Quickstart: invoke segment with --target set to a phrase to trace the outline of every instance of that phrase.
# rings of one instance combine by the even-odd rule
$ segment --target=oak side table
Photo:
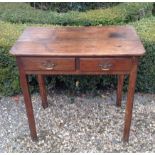
[[[37,140],[37,135],[33,110],[31,99],[28,86],[27,76],[31,74],[37,75],[42,102],[42,106],[45,108],[48,107],[47,98],[44,80],[44,75],[99,75],[110,74],[118,76],[117,101],[116,105],[121,106],[122,91],[123,85],[124,75],[129,74],[129,82],[125,115],[124,132],[123,137],[123,141],[127,142],[129,138],[130,127],[131,125],[132,113],[134,94],[137,72],[138,60],[145,52],[144,48],[137,34],[133,27],[129,26],[103,26],[101,27],[59,27],[55,28],[31,27],[27,28],[19,38],[13,47],[11,48],[10,53],[16,57],[17,64],[19,69],[21,86],[24,97],[24,100],[27,114],[30,131],[31,136],[33,140]]]

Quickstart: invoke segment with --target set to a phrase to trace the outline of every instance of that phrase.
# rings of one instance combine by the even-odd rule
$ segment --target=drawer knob
[[[99,68],[100,66],[101,70],[106,71],[110,70],[110,69],[112,66],[112,64],[99,64]]]
[[[45,62],[42,63],[42,64],[46,69],[47,70],[53,70],[56,65],[57,64],[52,63],[49,61]]]

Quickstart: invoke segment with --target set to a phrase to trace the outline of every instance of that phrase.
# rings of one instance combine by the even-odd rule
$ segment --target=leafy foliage
[[[48,17],[53,14],[53,17],[59,16],[56,23],[62,25],[62,21],[68,23],[68,25],[87,25],[91,24],[94,25],[98,25],[102,23],[103,25],[107,24],[124,24],[124,22],[127,22],[135,27],[145,47],[146,51],[145,56],[141,58],[138,74],[137,85],[136,90],[146,92],[155,92],[155,35],[155,17],[151,16],[147,18],[144,18],[138,21],[132,22],[128,22],[134,20],[133,19],[134,14],[138,14],[137,10],[141,8],[147,8],[152,3],[145,3],[144,7],[144,3],[126,4],[123,3],[111,8],[112,12],[108,7],[105,12],[103,9],[89,11],[80,13],[76,12],[63,13],[63,14],[54,13],[50,11]],[[24,3],[19,3],[11,5],[7,3],[1,3],[6,5],[0,5],[0,19],[5,21],[0,21],[0,93],[6,95],[12,95],[20,92],[18,72],[15,60],[16,59],[7,53],[11,47],[15,42],[21,33],[26,27],[31,26],[54,26],[52,25],[47,25],[42,23],[50,23],[51,21],[44,18],[48,11],[44,11],[43,16],[41,10],[35,10],[26,4]],[[89,90],[94,92],[98,89],[102,88],[112,87],[110,86],[116,87],[117,82],[117,78],[114,76],[56,76],[52,77],[47,77],[46,81],[49,87],[60,87],[66,88],[72,91],[85,91]],[[30,76],[29,81],[31,87],[31,91],[36,91],[37,87],[38,89],[36,78],[35,76]],[[124,14],[121,14],[123,5],[131,9],[124,8]],[[25,8],[22,15],[17,14],[24,8]],[[76,86],[76,81],[79,81],[79,87]],[[35,15],[36,12],[40,12],[40,15]],[[125,86],[126,88],[128,83],[126,79]],[[34,11],[34,15],[30,14]],[[13,23],[6,22],[7,20]],[[35,22],[40,24],[36,25]],[[133,11],[129,11],[133,8]],[[24,22],[26,24],[20,24]],[[39,17],[35,19],[36,16]]]
[[[59,13],[51,11],[44,11],[35,9],[29,6],[29,4],[23,3],[1,3],[0,8],[0,20],[6,21],[14,23],[28,23],[43,24],[66,25],[73,25],[77,26],[82,25],[97,25],[101,24],[104,25],[115,24],[119,24],[128,22],[138,20],[146,16],[149,16],[152,12],[153,3],[121,3],[118,5],[109,8],[103,9],[90,10],[85,12],[72,11],[65,13]]]
[[[133,25],[137,30],[138,33],[143,43],[146,50],[146,54],[141,59],[139,66],[138,76],[137,83],[137,89],[138,91],[149,92],[155,92],[155,17],[149,17],[151,18],[142,19],[141,21],[133,23]]]
[[[118,2],[114,3],[115,2],[107,2],[109,3],[105,2],[31,2],[30,5],[35,8],[45,10],[50,10],[58,12],[62,12],[75,11],[84,11],[92,9],[105,8],[106,8],[119,4]]]

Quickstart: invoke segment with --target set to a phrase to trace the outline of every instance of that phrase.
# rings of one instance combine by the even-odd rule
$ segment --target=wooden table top
[[[99,27],[59,27],[55,28],[31,27],[27,28],[19,38],[13,47],[11,48],[10,53],[16,56],[140,56],[144,54],[145,50],[137,34],[133,27],[129,26],[105,26]]]

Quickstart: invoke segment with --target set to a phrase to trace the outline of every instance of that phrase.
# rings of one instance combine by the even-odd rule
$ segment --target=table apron
[[[77,71],[71,72],[59,71],[61,72],[57,71],[25,71],[24,70],[25,74],[32,75],[30,74],[35,74],[50,75],[117,75],[126,74],[130,74],[130,71],[110,71],[96,72],[85,72]]]
[[[130,74],[131,71],[138,59],[139,58],[133,57],[106,57],[102,57],[98,58],[94,57],[89,58],[77,57],[69,57],[71,58],[65,57],[58,58],[52,57],[16,57],[17,59],[17,63],[19,68],[24,71],[25,74],[34,74],[53,75],[102,75],[107,74],[111,75],[120,74]]]

